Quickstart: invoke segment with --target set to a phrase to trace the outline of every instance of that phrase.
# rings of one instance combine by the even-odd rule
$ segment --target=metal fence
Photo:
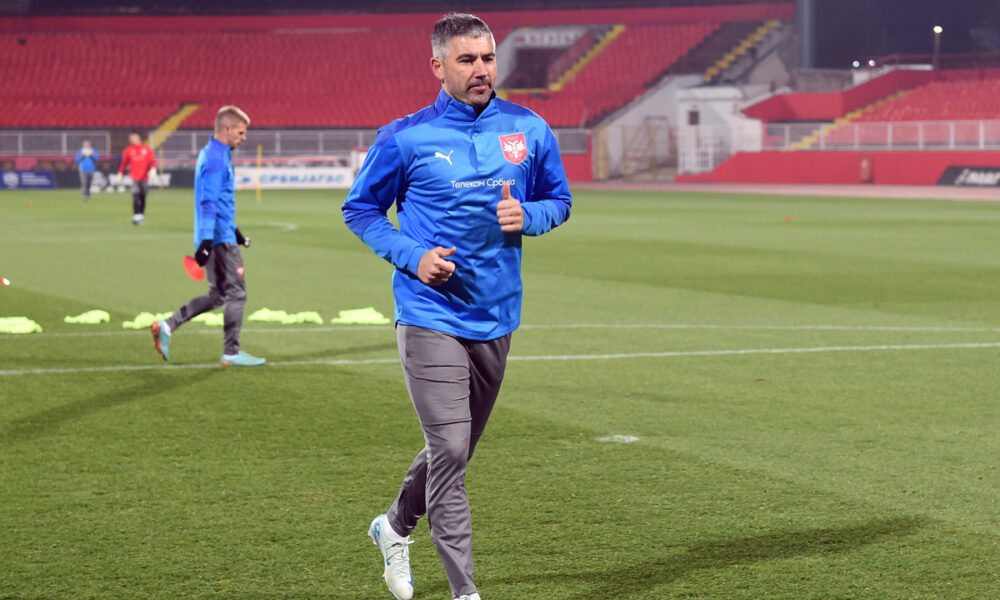
[[[259,146],[263,157],[303,157],[310,156],[349,157],[352,150],[369,147],[374,141],[377,131],[368,129],[348,130],[251,130],[247,133],[247,141],[237,149],[236,156],[255,157]],[[72,156],[87,138],[102,156],[110,156],[112,132],[107,131],[0,131],[0,156]],[[213,134],[207,130],[182,130],[174,133],[156,150],[160,158],[182,162],[194,159]],[[554,131],[563,154],[587,154],[590,131],[583,129],[563,129]]]
[[[964,120],[960,121],[906,121],[884,122],[857,122],[840,124],[818,123],[770,123],[764,126],[762,148],[767,150],[1000,150],[1000,120]]]
[[[369,130],[251,130],[247,134],[247,141],[237,149],[236,156],[256,156],[258,146],[263,157],[347,156],[356,148],[370,146],[375,139],[375,131]],[[195,157],[211,137],[212,133],[206,130],[188,131],[176,132],[161,145],[157,152],[165,158],[181,160]]]
[[[11,156],[73,156],[85,140],[91,141],[92,146],[102,156],[110,156],[111,140],[111,133],[105,130],[86,131],[75,130],[71,131],[0,131],[0,155]]]
[[[731,125],[682,126],[678,130],[678,173],[692,174],[710,171],[736,152],[785,151],[901,151],[1000,150],[1000,120],[924,121],[821,123],[769,123],[761,125],[754,121],[747,120]]]

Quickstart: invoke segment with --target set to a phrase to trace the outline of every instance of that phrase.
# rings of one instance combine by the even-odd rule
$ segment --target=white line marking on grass
[[[639,440],[637,436],[616,434],[614,435],[604,436],[595,438],[595,441],[611,443],[632,443]]]
[[[122,365],[98,367],[58,368],[43,368],[16,370],[0,370],[0,376],[21,375],[69,374],[86,373],[164,370],[190,370],[194,369],[223,368],[219,363],[198,363],[200,364],[163,365]],[[353,359],[309,361],[279,361],[269,362],[263,368],[278,366],[353,366],[371,364],[379,364],[400,363],[398,358],[384,359]],[[224,367],[228,369],[241,369],[241,367]]]
[[[29,334],[0,334],[0,339],[7,338],[32,339],[49,338],[104,337],[130,335],[150,335],[148,327],[135,330],[100,331],[86,332],[64,332]],[[390,330],[392,326],[363,326],[359,325],[353,326],[343,325],[345,326],[289,327],[257,328],[241,328],[242,333],[295,333],[353,331]],[[193,334],[222,334],[222,327],[196,327],[183,329],[184,335]]]
[[[675,330],[696,329],[724,330],[803,331],[921,332],[941,332],[1000,333],[1000,327],[940,327],[928,326],[914,327],[892,326],[784,325],[731,325],[709,324],[559,324],[543,325],[522,325],[520,329],[526,330],[541,329],[657,329]],[[393,325],[342,325],[337,326],[242,328],[242,332],[257,333],[321,333],[347,331],[383,331],[392,329]],[[132,335],[149,335],[147,328],[136,330],[38,333],[29,335],[19,334],[0,334],[0,339],[9,338],[30,339],[72,337],[94,337]],[[221,332],[221,328],[184,328],[185,334],[213,334]]]
[[[643,358],[660,358],[765,354],[783,354],[864,351],[959,349],[973,349],[1000,348],[1000,342],[986,343],[922,344],[855,346],[830,346],[795,348],[730,349],[714,350],[657,352],[587,355],[510,356],[508,360],[517,360],[536,361],[605,360]]]
[[[295,231],[298,229],[298,225],[293,223],[281,222],[275,222],[266,222],[267,225],[271,225],[275,226],[284,232]]]
[[[562,361],[585,360],[612,360],[646,358],[660,358],[772,354],[784,354],[839,352],[896,351],[956,349],[983,349],[1000,348],[1000,342],[984,343],[922,344],[855,346],[830,346],[791,348],[730,349],[636,353],[520,356],[510,356],[507,361]],[[172,369],[179,370],[213,368],[220,368],[217,362],[185,365],[126,365],[95,367],[5,370],[0,370],[0,376],[40,374],[69,374],[99,372],[143,371],[159,369]],[[353,366],[375,364],[398,364],[398,358],[380,358],[376,359],[358,359],[295,361],[276,361],[267,363],[270,367],[295,366]]]

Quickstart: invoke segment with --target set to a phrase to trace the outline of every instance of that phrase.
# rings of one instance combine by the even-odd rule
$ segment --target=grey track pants
[[[232,355],[240,351],[239,339],[246,296],[242,254],[236,244],[221,244],[214,247],[205,266],[206,278],[210,286],[207,294],[193,298],[180,308],[166,321],[172,331],[176,330],[179,326],[200,314],[218,307],[224,304],[224,353]]]
[[[402,535],[409,535],[422,515],[427,514],[432,539],[446,572],[454,597],[476,592],[473,576],[471,516],[465,486],[466,466],[485,427],[501,386],[510,342],[510,335],[485,342],[461,339],[439,332],[418,327],[399,325],[397,329],[397,341],[407,387],[424,433],[425,445],[412,462],[397,497],[387,515],[393,530]]]
[[[90,199],[90,190],[91,186],[94,176],[94,172],[87,172],[79,171],[79,175],[81,187],[81,192],[84,199]]]

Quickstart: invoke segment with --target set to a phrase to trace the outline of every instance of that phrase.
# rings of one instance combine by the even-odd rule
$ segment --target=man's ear
[[[438,80],[442,81],[444,80],[443,65],[442,61],[436,57],[431,57],[430,62],[430,66],[432,71],[434,75]]]

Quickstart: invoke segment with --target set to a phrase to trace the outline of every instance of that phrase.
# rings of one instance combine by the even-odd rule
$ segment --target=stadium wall
[[[988,167],[1000,168],[1000,152],[923,151],[905,152],[879,151],[801,151],[797,152],[742,152],[735,154],[710,172],[690,175],[677,175],[675,181],[682,182],[745,183],[847,184],[867,183],[897,185],[935,185],[949,166]]]
[[[571,183],[588,182],[593,180],[592,157],[592,153],[588,152],[587,154],[573,155],[562,154],[562,160],[568,179]]]

